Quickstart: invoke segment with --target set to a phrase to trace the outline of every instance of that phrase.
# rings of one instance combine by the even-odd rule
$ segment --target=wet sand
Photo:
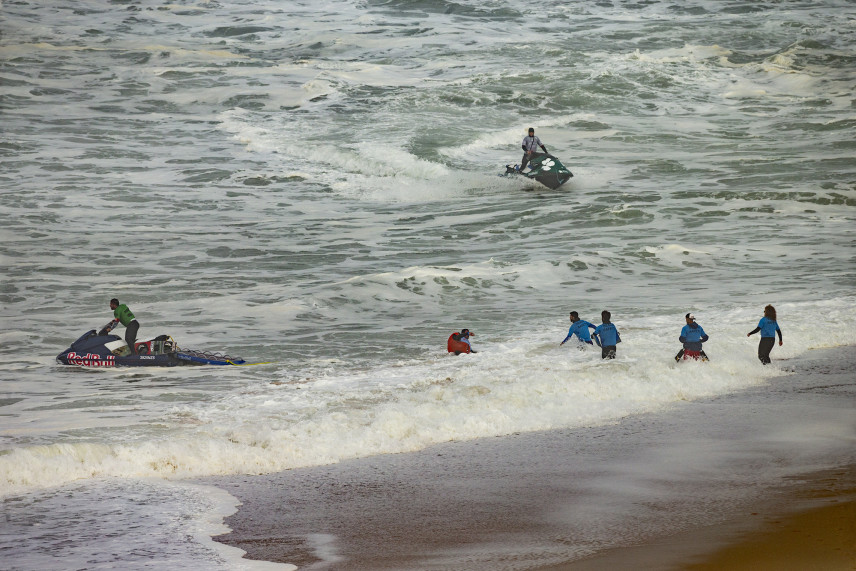
[[[802,512],[782,518],[771,515],[761,530],[741,538],[736,544],[726,547],[707,557],[705,561],[687,566],[687,571],[709,571],[729,569],[735,571],[774,569],[781,571],[849,571],[856,568],[856,489],[851,489],[845,498],[831,500],[830,505]]]
[[[246,551],[249,558],[295,564],[301,569],[417,570],[446,569],[486,570],[693,569],[856,569],[853,557],[854,497],[856,482],[856,347],[811,351],[799,359],[777,363],[795,372],[740,393],[677,405],[660,413],[628,417],[612,425],[527,434],[438,445],[416,453],[380,456],[269,475],[205,479],[236,496],[244,505],[225,522],[234,531],[215,539]]]
[[[705,527],[659,539],[643,545],[613,549],[584,560],[542,568],[538,571],[589,571],[607,569],[665,569],[685,571],[856,571],[856,465],[803,476],[795,488],[788,488],[783,495],[761,502],[755,510],[736,515],[734,519],[724,524]]]

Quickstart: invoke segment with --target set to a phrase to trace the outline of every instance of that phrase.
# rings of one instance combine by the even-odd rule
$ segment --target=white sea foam
[[[294,381],[289,370],[282,373],[283,383],[251,383],[202,404],[189,402],[169,408],[155,421],[168,431],[151,440],[92,443],[60,443],[17,448],[0,458],[0,476],[8,493],[18,493],[27,488],[61,485],[80,478],[103,477],[139,478],[144,477],[181,478],[214,474],[263,473],[339,461],[346,458],[418,450],[432,443],[530,431],[613,423],[625,415],[662,410],[679,401],[701,398],[752,386],[781,373],[781,367],[762,367],[753,353],[757,338],[745,339],[746,330],[754,326],[753,317],[744,309],[728,311],[703,307],[691,308],[712,339],[706,347],[712,362],[675,365],[670,355],[677,350],[678,317],[615,318],[623,337],[618,360],[602,362],[595,348],[556,347],[563,336],[563,325],[532,324],[537,335],[499,335],[495,332],[479,332],[474,339],[480,353],[456,358],[446,355],[438,337],[434,356],[424,362],[401,361],[347,373],[333,369],[322,376]],[[787,328],[785,346],[775,348],[775,357],[786,359],[803,353],[808,347],[826,347],[856,343],[852,306],[833,301],[814,304],[787,304],[779,307],[780,315],[790,323],[810,322],[822,314],[823,328]],[[114,423],[98,422],[103,429]]]

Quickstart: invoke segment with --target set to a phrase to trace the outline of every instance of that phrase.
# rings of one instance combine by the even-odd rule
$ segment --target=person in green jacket
[[[118,299],[114,298],[110,300],[110,307],[113,311],[114,318],[99,334],[107,334],[119,323],[126,327],[125,340],[132,354],[136,352],[134,347],[139,327],[139,324],[131,310],[124,304],[120,304]]]

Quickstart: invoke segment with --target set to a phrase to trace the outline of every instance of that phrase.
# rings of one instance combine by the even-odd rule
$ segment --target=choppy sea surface
[[[631,414],[663,411],[675,403],[760,386],[809,349],[856,344],[856,96],[856,7],[851,1],[600,1],[596,2],[420,1],[5,1],[0,2],[0,382],[0,485],[5,515],[1,544],[5,567],[20,569],[113,568],[237,569],[266,566],[239,560],[240,553],[210,541],[236,503],[228,494],[186,482],[199,476],[266,473],[366,456],[419,450],[438,442],[615,422]],[[91,370],[57,365],[54,357],[84,332],[108,322],[112,296],[129,305],[141,323],[140,338],[169,334],[182,346],[229,352],[264,366]],[[529,126],[576,176],[557,191],[497,174],[521,159],[520,142]],[[597,325],[607,308],[623,337],[614,362],[560,343],[572,309]],[[711,363],[676,365],[677,338],[689,310],[708,333]],[[757,336],[747,339],[768,302],[776,306],[785,340],[766,369],[756,359]],[[446,337],[464,326],[474,330],[477,353],[456,358],[445,353]]]

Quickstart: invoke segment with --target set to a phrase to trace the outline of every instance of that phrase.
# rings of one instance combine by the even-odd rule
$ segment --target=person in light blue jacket
[[[582,344],[592,345],[593,343],[588,330],[589,328],[596,329],[594,325],[589,322],[580,319],[577,311],[570,311],[570,320],[572,324],[565,339],[559,344],[562,345],[576,335],[580,344],[580,349],[584,348]]]
[[[701,326],[696,323],[692,312],[685,315],[686,324],[682,329],[679,339],[682,343],[683,347],[675,357],[676,362],[680,362],[681,358],[687,358],[700,359],[705,362],[709,360],[702,347],[702,343],[706,342],[709,338]]]
[[[775,308],[771,305],[767,305],[764,309],[764,315],[759,322],[757,327],[746,335],[748,337],[760,331],[761,337],[758,348],[758,359],[765,365],[771,363],[770,353],[775,343],[775,337],[778,333],[780,347],[783,343],[782,336],[782,332],[777,323],[777,316]]]
[[[602,350],[602,359],[614,359],[616,356],[616,344],[621,342],[620,336],[614,324],[611,323],[611,312],[604,310],[602,313],[602,324],[596,327],[594,332],[592,333],[592,337],[597,344]]]

